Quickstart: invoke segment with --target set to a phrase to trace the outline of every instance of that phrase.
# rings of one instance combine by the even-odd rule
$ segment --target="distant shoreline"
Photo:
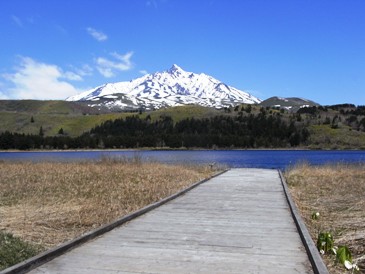
[[[340,163],[352,165],[352,164],[365,163],[365,150],[337,150],[279,149],[255,149],[244,150],[240,149],[232,150],[217,150],[197,149],[185,150],[151,149],[134,149],[130,150],[122,149],[99,150],[43,150],[21,151],[14,151],[0,152],[0,163],[25,161],[38,162],[97,162],[105,160],[121,161],[158,162],[175,165],[176,164],[199,165],[221,165],[226,167],[239,168],[263,168],[284,170],[299,163],[307,163],[314,166],[328,164],[338,164]]]
[[[154,151],[363,151],[365,150],[360,148],[356,149],[352,148],[353,149],[327,149],[329,148],[321,149],[314,149],[301,147],[299,148],[246,148],[248,149],[242,148],[236,148],[232,149],[228,148],[213,149],[201,148],[150,148],[128,149],[109,149],[111,148],[105,149],[45,149],[23,150],[18,150],[14,149],[8,150],[0,150],[0,153],[11,152],[98,152],[129,151],[133,152]]]

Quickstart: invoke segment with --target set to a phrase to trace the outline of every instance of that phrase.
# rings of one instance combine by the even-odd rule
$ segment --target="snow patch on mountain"
[[[169,70],[152,74],[148,74],[136,79],[126,82],[108,83],[77,95],[67,98],[66,101],[88,101],[90,106],[98,107],[106,107],[112,110],[145,109],[158,109],[164,107],[194,104],[203,106],[219,108],[238,105],[243,103],[250,104],[260,103],[261,100],[244,91],[239,90],[203,73],[197,74],[190,72],[186,72],[177,65],[173,65]]]
[[[272,107],[285,109],[289,111],[295,112],[299,109],[301,108],[315,106],[319,106],[319,104],[310,100],[302,98],[294,97],[290,97],[286,98],[274,96],[274,97],[269,98],[261,102],[260,105],[264,107]]]

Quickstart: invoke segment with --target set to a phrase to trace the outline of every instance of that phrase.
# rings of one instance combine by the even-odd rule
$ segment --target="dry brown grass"
[[[365,273],[365,165],[345,165],[341,164],[316,167],[305,164],[301,164],[285,172],[285,176],[291,193],[311,234],[312,238],[316,242],[319,231],[328,231],[333,233],[336,246],[347,245],[352,253],[353,261],[357,261],[362,273]],[[325,261],[331,274],[332,273],[345,273],[344,267],[334,262],[334,256],[325,255]],[[314,212],[319,212],[320,216],[319,220],[312,220],[310,215]]]
[[[45,247],[49,248],[76,237],[87,231],[112,221],[124,215],[170,195],[200,180],[209,176],[215,172],[206,167],[197,167],[165,165],[157,163],[145,163],[122,161],[116,161],[109,158],[99,162],[71,163],[38,163],[24,162],[20,163],[0,162],[0,230],[5,230],[27,241],[39,244]]]

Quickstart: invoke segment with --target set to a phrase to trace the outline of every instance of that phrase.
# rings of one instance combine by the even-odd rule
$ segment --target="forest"
[[[154,122],[149,115],[143,119],[137,115],[127,117],[123,119],[109,120],[94,128],[78,137],[70,137],[60,133],[56,136],[43,136],[41,129],[38,135],[3,132],[0,136],[0,149],[73,149],[120,148],[205,148],[209,149],[222,148],[272,148],[295,147],[305,143],[309,136],[307,128],[295,125],[294,121],[287,122],[279,115],[267,115],[263,112],[256,115],[252,114],[245,116],[241,115],[231,116],[217,116],[199,119],[188,118],[175,122],[170,116],[162,115]]]
[[[0,133],[0,149],[4,150],[13,149],[25,150],[40,149],[133,149],[139,148],[160,149],[192,149],[196,148],[211,149],[245,149],[278,148],[288,149],[295,148],[318,149],[365,149],[365,107],[347,104],[340,105],[304,107],[295,112],[291,112],[285,109],[245,105],[213,111],[208,109],[190,108],[191,113],[185,108],[170,108],[163,112],[134,113],[115,119],[108,119],[101,122],[78,135],[73,136],[61,127],[56,134],[50,135],[41,125],[38,134],[30,133],[13,132],[6,130]],[[29,120],[31,125],[36,124],[32,115]],[[95,119],[101,116],[88,116]]]

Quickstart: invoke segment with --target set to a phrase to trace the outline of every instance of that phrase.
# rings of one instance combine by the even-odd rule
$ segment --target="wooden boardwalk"
[[[233,169],[200,185],[186,194],[123,225],[34,269],[29,273],[282,273],[314,273],[289,210],[277,170],[249,169]]]

